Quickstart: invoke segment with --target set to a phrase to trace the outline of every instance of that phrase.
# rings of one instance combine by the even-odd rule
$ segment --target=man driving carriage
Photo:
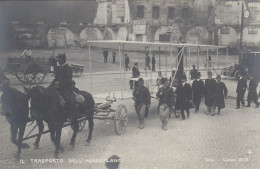
[[[50,85],[50,87],[53,87],[57,89],[60,95],[61,95],[65,102],[65,106],[67,107],[69,111],[72,111],[76,109],[73,109],[75,104],[73,96],[72,77],[72,71],[71,67],[67,64],[66,60],[66,56],[65,53],[63,54],[59,54],[57,58],[57,60],[60,66],[57,67],[55,75],[55,78]]]

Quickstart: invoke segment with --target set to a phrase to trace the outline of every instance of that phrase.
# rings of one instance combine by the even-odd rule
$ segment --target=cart
[[[9,56],[7,60],[7,64],[5,70],[5,71],[10,73],[16,76],[17,79],[21,82],[25,84],[38,84],[42,82],[47,74],[51,72],[51,68],[50,59],[37,57],[38,58],[33,58],[15,57],[11,57]],[[83,65],[71,64],[71,66],[73,73],[73,77],[79,77],[82,73],[84,70]]]

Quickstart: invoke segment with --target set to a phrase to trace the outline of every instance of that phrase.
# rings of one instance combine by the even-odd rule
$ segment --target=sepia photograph
[[[260,84],[260,0],[0,0],[0,158],[0,168],[7,169],[150,169],[260,169]]]

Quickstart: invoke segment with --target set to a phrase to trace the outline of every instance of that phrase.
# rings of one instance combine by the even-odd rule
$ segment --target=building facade
[[[52,47],[53,43],[56,47],[85,46],[89,40],[118,40],[168,42],[177,43],[181,36],[187,43],[198,44],[203,44],[226,45],[232,48],[238,48],[240,44],[241,33],[242,9],[244,7],[243,32],[243,45],[247,48],[258,48],[260,45],[260,0],[193,0],[97,0],[95,1],[35,1],[37,2],[26,1],[1,2],[1,7],[5,6],[3,15],[8,17],[5,21],[11,28],[9,39],[11,38],[14,46],[17,47],[28,45],[36,47]],[[30,11],[25,9],[30,5]]]

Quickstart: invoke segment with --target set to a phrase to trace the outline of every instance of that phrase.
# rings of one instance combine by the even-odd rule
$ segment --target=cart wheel
[[[26,67],[24,71],[25,81],[26,83],[31,84],[37,84],[41,83],[44,79],[46,75],[46,71],[45,73],[41,65],[37,63],[29,63]]]
[[[23,72],[15,72],[15,74],[14,74],[19,81],[23,83],[26,83],[26,78]]]
[[[85,126],[86,122],[86,119],[85,119],[79,122],[79,131],[82,131]]]
[[[118,135],[120,135],[124,133],[126,129],[128,121],[128,118],[126,106],[122,104],[121,103],[118,107],[116,112],[115,113],[114,120],[115,126],[115,130]]]

